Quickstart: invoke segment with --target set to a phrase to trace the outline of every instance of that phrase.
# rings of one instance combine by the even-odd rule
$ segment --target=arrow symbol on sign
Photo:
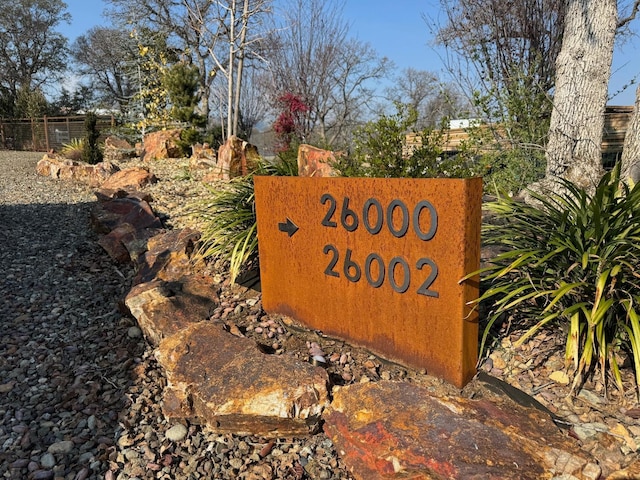
[[[297,232],[299,228],[293,221],[288,218],[287,217],[286,222],[278,223],[278,228],[281,232],[285,232],[287,233],[289,237],[291,237]]]

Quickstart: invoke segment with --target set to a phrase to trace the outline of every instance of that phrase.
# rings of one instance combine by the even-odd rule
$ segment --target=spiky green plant
[[[233,284],[244,268],[257,260],[258,256],[257,223],[256,223],[253,175],[283,175],[292,176],[297,175],[297,165],[291,161],[279,159],[273,162],[261,161],[255,173],[231,179],[229,183],[218,188],[208,187],[210,196],[195,207],[192,214],[198,216],[203,225],[200,243],[193,257],[194,262],[219,258],[229,262],[230,279]]]
[[[69,143],[63,144],[60,153],[63,157],[76,161],[81,160],[84,150],[85,140],[81,138],[72,138]]]
[[[592,195],[568,181],[560,180],[565,189],[565,194],[532,194],[540,205],[532,206],[504,196],[487,206],[496,214],[500,221],[484,227],[484,237],[487,244],[499,245],[507,249],[491,261],[490,265],[480,271],[486,290],[477,301],[487,303],[490,313],[480,346],[483,350],[492,325],[501,315],[510,314],[528,329],[516,344],[521,344],[541,330],[559,326],[566,330],[566,368],[573,377],[572,391],[582,384],[586,376],[599,366],[604,386],[607,372],[611,373],[618,387],[622,389],[621,376],[614,352],[618,348],[626,348],[634,360],[636,384],[640,385],[640,249],[640,186],[628,187],[620,182],[620,165],[603,177]]]

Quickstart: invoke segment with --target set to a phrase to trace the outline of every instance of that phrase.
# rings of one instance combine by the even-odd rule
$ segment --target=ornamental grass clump
[[[611,374],[618,388],[622,391],[622,381],[616,354],[620,348],[629,352],[635,369],[636,387],[640,384],[640,185],[629,187],[620,182],[620,166],[603,176],[593,195],[565,180],[559,180],[566,191],[562,194],[532,194],[538,205],[533,206],[502,196],[487,206],[498,216],[498,223],[484,226],[483,236],[486,244],[499,246],[504,249],[481,273],[485,290],[477,302],[486,302],[489,309],[488,324],[484,331],[481,349],[485,346],[488,334],[496,320],[507,315],[526,329],[515,345],[520,345],[541,330],[559,327],[566,335],[566,370],[573,376],[572,393],[598,368],[605,386],[607,373]]]
[[[231,283],[235,282],[241,272],[257,262],[258,256],[257,222],[255,212],[255,200],[253,175],[271,175],[292,176],[297,175],[297,163],[295,159],[293,161],[277,160],[273,162],[261,161],[253,174],[233,178],[226,184],[215,187],[209,186],[210,196],[195,206],[193,213],[203,224],[199,245],[192,259],[195,262],[219,259],[228,262]]]
[[[77,138],[72,138],[68,144],[63,144],[61,149],[60,154],[64,157],[71,160],[78,161],[82,159],[83,152],[85,147],[85,140]]]

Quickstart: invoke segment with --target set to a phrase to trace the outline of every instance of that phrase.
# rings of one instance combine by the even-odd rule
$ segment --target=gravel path
[[[128,287],[127,277],[129,272],[118,270],[95,242],[95,237],[89,229],[88,214],[91,203],[95,198],[90,190],[76,184],[37,177],[34,167],[41,154],[1,151],[0,156],[0,269],[0,317],[2,336],[0,344],[0,477],[20,479],[82,479],[107,469],[109,451],[120,429],[118,415],[125,405],[124,393],[130,386],[130,368],[144,349],[139,334],[132,339],[127,332],[132,323],[117,311],[117,305]]]
[[[42,154],[0,151],[0,287],[0,478],[73,480],[92,479],[118,480],[133,479],[350,479],[338,459],[331,442],[324,434],[302,439],[269,439],[215,434],[194,425],[168,424],[160,410],[162,388],[167,383],[134,321],[121,313],[117,307],[129,289],[132,272],[129,267],[116,266],[97,244],[87,217],[95,198],[92,190],[75,183],[36,176],[35,167]]]

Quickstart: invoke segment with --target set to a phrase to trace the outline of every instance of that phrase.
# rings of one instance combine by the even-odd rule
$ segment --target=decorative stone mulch
[[[95,200],[90,190],[79,185],[35,176],[35,164],[41,155],[0,152],[0,237],[3,245],[0,262],[5,278],[0,284],[0,317],[3,333],[0,351],[0,474],[3,478],[108,479],[148,478],[351,479],[330,441],[323,433],[308,438],[274,440],[207,433],[199,425],[168,424],[160,410],[161,392],[166,380],[132,320],[113,307],[126,295],[133,273],[125,266],[115,266],[96,244],[87,222],[89,203]],[[526,392],[567,423],[568,431],[584,449],[597,457],[605,476],[638,460],[637,450],[640,443],[640,415],[630,367],[623,368],[625,394],[604,385],[598,378],[590,379],[578,396],[569,396],[570,385],[561,373],[564,364],[561,333],[538,336],[517,349],[513,345],[519,332],[510,332],[493,346],[481,366],[484,371]],[[332,382],[337,385],[397,378],[427,387],[435,395],[475,396],[476,381],[460,392],[444,382],[384,360],[367,352],[292,323],[290,319],[263,313],[259,293],[245,287],[228,285],[223,265],[211,265],[211,272],[222,286],[220,306],[211,318],[254,339],[278,355],[292,355],[304,360],[322,352]],[[170,228],[199,227],[198,220],[190,217],[191,204],[207,195],[207,189],[199,180],[205,172],[188,170],[188,161],[166,160],[147,165],[160,181],[144,189],[154,197],[152,208]],[[134,159],[120,166],[141,165]]]

